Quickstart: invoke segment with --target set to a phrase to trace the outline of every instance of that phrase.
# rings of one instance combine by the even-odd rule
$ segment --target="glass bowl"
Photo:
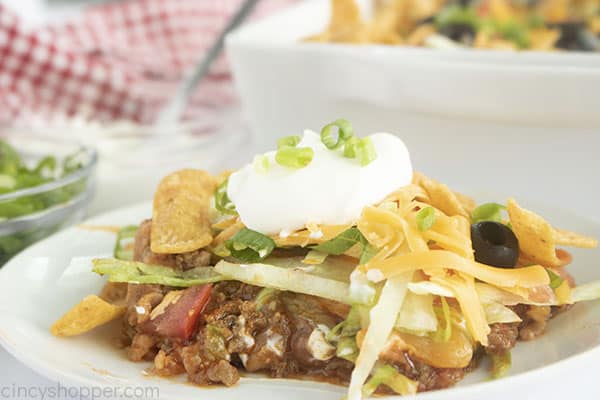
[[[33,243],[48,236],[58,230],[81,221],[92,198],[95,185],[95,172],[97,161],[96,150],[75,142],[54,139],[47,137],[22,134],[14,134],[0,137],[14,147],[28,167],[34,165],[46,156],[53,156],[62,162],[68,161],[71,166],[80,165],[74,171],[49,182],[0,195],[0,267],[14,255]]]

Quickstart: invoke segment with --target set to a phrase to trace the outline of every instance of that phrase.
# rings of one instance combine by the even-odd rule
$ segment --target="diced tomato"
[[[480,3],[479,6],[476,7],[476,12],[478,16],[482,17],[486,17],[489,13],[490,7],[488,3],[484,1],[485,2]]]
[[[189,339],[197,328],[199,318],[210,298],[212,285],[203,285],[191,287],[185,290],[176,302],[171,304],[166,307],[165,311],[152,320],[149,320],[142,328],[144,331],[158,334],[165,337],[184,340]]]

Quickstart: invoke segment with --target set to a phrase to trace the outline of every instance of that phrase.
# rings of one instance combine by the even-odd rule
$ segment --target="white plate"
[[[182,380],[148,377],[141,372],[149,364],[129,362],[122,351],[112,347],[110,339],[118,335],[118,327],[113,325],[76,338],[60,339],[53,337],[48,330],[53,321],[86,295],[99,292],[104,280],[89,271],[89,264],[83,262],[70,263],[73,258],[110,256],[114,242],[114,234],[74,227],[57,234],[33,246],[9,262],[0,272],[0,343],[12,354],[31,368],[48,377],[66,383],[90,386],[134,386],[159,388],[161,399],[186,398],[237,399],[260,400],[278,398],[289,400],[296,399],[340,399],[344,389],[320,383],[250,377],[242,379],[236,387],[204,389],[185,384]],[[507,396],[518,398],[538,397],[553,398],[568,396],[593,399],[600,395],[600,387],[594,380],[600,358],[600,302],[576,305],[573,310],[551,321],[548,332],[539,340],[519,343],[513,354],[513,368],[508,378],[486,383],[485,365],[467,377],[457,388],[417,396],[422,399],[492,399],[506,400]],[[150,205],[142,205],[118,210],[90,220],[88,225],[120,225],[137,223],[150,214]],[[570,269],[580,283],[600,278],[599,251],[574,251],[575,263]],[[557,225],[600,237],[600,226],[564,212],[542,210]]]

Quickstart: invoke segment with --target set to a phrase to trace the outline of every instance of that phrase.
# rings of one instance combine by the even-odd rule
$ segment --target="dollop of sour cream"
[[[297,147],[311,147],[314,152],[313,160],[306,167],[297,169],[281,166],[275,162],[275,150],[265,154],[271,166],[265,171],[257,170],[251,163],[230,175],[227,192],[229,197],[235,205],[241,220],[248,228],[265,234],[278,234],[282,232],[290,232],[303,228],[308,224],[340,225],[353,223],[358,220],[364,207],[375,204],[394,191],[411,183],[413,175],[413,170],[408,150],[401,139],[389,133],[377,133],[369,135],[377,154],[376,159],[364,167],[355,159],[350,159],[343,156],[343,149],[330,150],[321,142],[320,135],[307,129]]]

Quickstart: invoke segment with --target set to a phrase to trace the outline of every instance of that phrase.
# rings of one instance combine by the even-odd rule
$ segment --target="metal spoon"
[[[255,7],[260,0],[245,0],[238,10],[231,18],[203,58],[199,62],[192,73],[182,81],[174,97],[165,104],[159,113],[155,123],[159,127],[163,127],[176,125],[179,121],[187,103],[189,98],[198,84],[208,72],[212,64],[221,52],[223,48],[226,35],[241,24],[245,20]]]

